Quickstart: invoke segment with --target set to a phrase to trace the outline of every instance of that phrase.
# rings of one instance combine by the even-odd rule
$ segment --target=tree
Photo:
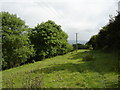
[[[56,56],[54,55],[62,54],[67,52],[67,42],[68,44],[67,40],[68,36],[65,32],[63,32],[60,25],[58,25],[54,22],[50,20],[46,21],[48,22],[42,22],[42,23],[37,25],[33,30],[32,28],[30,35],[30,39],[32,43],[34,46],[36,53],[35,59],[38,60],[43,59],[47,57]]]
[[[110,18],[109,23],[102,28],[97,35],[92,36],[91,39],[86,43],[89,44],[89,47],[91,45],[94,49],[98,49],[111,50],[119,50],[120,52],[120,13],[118,13],[118,15],[112,18],[111,16],[111,20]]]
[[[0,12],[0,17],[3,17],[1,18],[2,20],[2,45],[3,59],[2,59],[4,63],[3,62],[3,67],[5,62],[5,64],[8,64],[4,66],[7,66],[2,68],[9,68],[22,64],[20,63],[24,63],[31,55],[34,55],[34,50],[32,45],[30,45],[31,42],[30,41],[27,34],[28,27],[26,26],[24,21],[17,17],[16,15],[8,13],[9,12]]]
[[[98,48],[97,47],[97,41],[98,35],[93,35],[90,39],[90,40],[85,44],[90,46],[94,49]]]

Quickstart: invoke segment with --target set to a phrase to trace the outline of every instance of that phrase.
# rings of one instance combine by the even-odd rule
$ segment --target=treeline
[[[109,20],[109,23],[102,28],[97,35],[92,36],[91,39],[85,44],[91,48],[96,49],[111,50],[120,50],[120,13],[118,13],[117,16],[113,17]]]
[[[73,46],[73,50],[76,50],[76,48],[79,49],[89,49],[89,47],[88,46],[83,44],[77,43],[77,45],[75,44],[71,45]]]
[[[0,18],[2,22],[2,24],[0,27],[2,30],[2,68],[5,69],[11,68],[14,67],[27,63],[35,61],[39,61],[44,59],[58,55],[64,54],[72,50],[73,48],[68,42],[67,40],[68,36],[61,28],[61,26],[56,24],[54,21],[48,20],[47,22],[43,22],[35,27],[33,28],[29,28],[26,24],[25,26],[25,22],[15,15],[8,12],[0,12]]]

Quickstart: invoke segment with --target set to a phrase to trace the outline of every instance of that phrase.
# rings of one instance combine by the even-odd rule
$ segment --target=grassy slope
[[[65,55],[57,56],[53,58],[47,59],[43,61],[36,62],[31,64],[21,66],[21,67],[14,68],[7,70],[3,71],[3,87],[16,87],[14,88],[21,87],[30,87],[30,81],[32,81],[31,84],[31,86],[35,87],[54,88],[86,88],[84,87],[90,88],[94,88],[117,87],[118,83],[118,79],[117,66],[118,63],[115,54],[109,53],[102,53],[98,51],[79,50],[76,54],[76,52],[69,53]],[[87,52],[92,52],[95,59],[95,61],[82,61],[82,57],[86,55]]]

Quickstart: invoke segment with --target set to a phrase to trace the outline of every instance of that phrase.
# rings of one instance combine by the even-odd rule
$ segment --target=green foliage
[[[13,66],[18,66],[22,63],[24,63],[32,54],[33,56],[34,51],[33,47],[34,46],[30,45],[30,41],[26,32],[27,32],[28,29],[26,25],[25,26],[25,22],[16,16],[17,15],[10,14],[7,12],[1,12],[0,15],[2,18],[2,45],[3,61],[3,65],[2,63],[3,69],[8,68],[15,67]]]
[[[25,22],[15,15],[8,12],[0,12],[0,18],[2,22],[2,24],[0,27],[2,30],[2,38],[3,42],[0,38],[0,45],[1,43],[2,41],[2,46],[3,58],[2,57],[3,65],[2,63],[3,69],[10,68],[15,66],[19,66],[21,64],[28,62],[32,62],[34,58],[34,60],[40,60],[45,58],[50,57],[61,54],[64,54],[72,50],[72,46],[70,44],[69,45],[67,40],[68,36],[64,31],[63,32],[60,25],[54,24],[56,23],[50,20],[47,21],[37,25],[34,29],[30,28],[27,28],[29,27],[25,25]],[[34,55],[34,51],[35,53],[35,58]],[[34,49],[33,47],[34,44]]]
[[[39,24],[33,29],[31,31],[29,35],[30,35],[30,39],[32,43],[33,44],[36,51],[36,56],[34,57],[38,59],[37,60],[43,59],[47,57],[56,56],[54,55],[62,54],[66,53],[72,49],[73,48],[69,45],[68,44],[67,40],[68,36],[65,32],[63,32],[60,25],[54,24],[56,23],[50,20],[46,21],[48,22],[44,22],[40,24]]]
[[[116,57],[116,53],[107,53],[100,51],[93,51],[87,50],[83,49],[85,50],[78,50],[77,54],[75,51],[74,51],[64,55],[60,55],[55,57],[46,59],[42,61],[39,61],[34,63],[28,64],[10,69],[2,71],[2,75],[3,75],[2,79],[3,79],[2,83],[2,87],[5,88],[8,86],[10,87],[19,88],[28,88],[33,87],[33,88],[37,87],[44,88],[117,88],[119,84],[118,85],[119,78],[118,80],[119,72],[116,71],[119,70],[118,65],[118,61]],[[92,53],[95,59],[94,62],[90,61],[85,61],[81,60],[89,53]],[[7,86],[6,84],[7,81]]]
[[[2,63],[0,64],[2,67],[3,68],[7,68],[7,63],[4,59],[3,57],[2,59]]]
[[[96,40],[97,42],[98,35],[95,35],[91,37],[91,39],[85,44],[88,45],[90,48],[90,46],[94,49],[98,48],[97,47]]]
[[[88,47],[86,45],[80,44],[78,43],[77,45],[78,49],[87,49]],[[73,46],[74,50],[76,49],[76,44],[71,45]]]
[[[118,13],[118,15],[111,19],[110,20],[108,24],[102,28],[98,34],[91,37],[91,38],[87,43],[87,45],[92,46],[93,49],[97,49],[112,50],[120,50],[120,13]]]
[[[69,52],[73,50],[73,46],[68,43],[66,43],[66,48],[68,53]]]

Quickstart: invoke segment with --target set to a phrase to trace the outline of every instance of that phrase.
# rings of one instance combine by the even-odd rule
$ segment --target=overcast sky
[[[89,40],[91,36],[98,33],[100,28],[107,24],[109,20],[109,15],[116,15],[116,11],[118,8],[117,4],[118,0],[0,0],[0,11],[7,11],[14,14],[17,14],[17,16],[24,20],[29,27],[34,27],[39,23],[44,22],[48,20],[52,20],[56,22],[57,24],[61,25],[63,30],[69,35],[69,39],[67,40],[75,40],[75,33],[78,33],[78,39],[81,40],[85,40],[85,41]]]

